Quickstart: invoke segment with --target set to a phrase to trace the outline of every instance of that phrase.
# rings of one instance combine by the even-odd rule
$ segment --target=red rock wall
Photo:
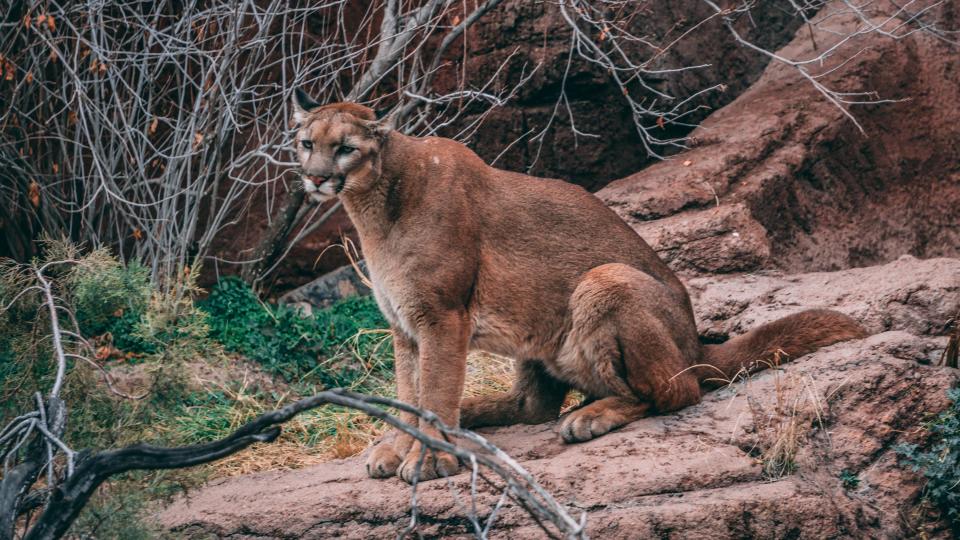
[[[894,102],[850,107],[863,132],[793,68],[776,64],[734,102],[713,114],[693,134],[699,145],[677,159],[659,163],[608,185],[597,194],[650,242],[675,269],[687,272],[731,272],[775,267],[790,271],[831,270],[889,262],[904,254],[927,257],[960,255],[960,143],[960,58],[954,45],[921,32],[899,41],[878,35],[864,35],[845,44],[823,65],[811,69],[813,74],[826,73],[821,82],[840,92],[876,92],[876,96]],[[839,36],[856,30],[857,20],[838,15],[828,25],[833,32],[819,31],[814,37],[821,50],[835,44]],[[778,53],[789,58],[810,58],[818,55],[808,35],[800,34]],[[944,6],[938,18],[947,29],[958,21],[955,7]]]
[[[478,87],[485,83],[515,50],[514,58],[496,81],[502,88],[514,85],[539,63],[536,73],[521,89],[515,100],[494,111],[467,143],[489,163],[503,153],[495,166],[537,175],[567,179],[595,191],[611,180],[633,173],[652,162],[637,136],[628,105],[607,74],[576,56],[572,62],[565,87],[577,129],[600,137],[575,137],[563,105],[553,123],[549,123],[558,99],[569,56],[571,32],[554,3],[523,0],[508,0],[477,23],[462,41],[451,47],[450,64],[436,76],[439,91],[452,88],[459,72],[468,74],[468,87]],[[767,59],[738,47],[717,21],[711,21],[675,44],[650,67],[658,69],[709,63],[708,68],[674,74],[647,81],[660,91],[682,98],[717,83],[726,84],[726,91],[706,94],[697,104],[706,107],[689,119],[699,122],[712,110],[730,102],[760,76]],[[354,230],[343,213],[296,245],[274,273],[273,293],[283,293],[347,262],[340,249],[331,249],[318,261],[320,252]],[[629,30],[656,43],[669,43],[710,15],[701,2],[689,0],[674,2],[639,1]],[[248,256],[267,225],[266,196],[255,196],[247,216],[234,230],[218,239],[216,254],[225,260],[241,260]],[[753,17],[762,23],[755,27],[744,20],[741,31],[773,49],[790,40],[798,21],[785,15],[787,2],[775,1],[757,6]],[[237,266],[207,263],[208,284],[220,273],[238,273]],[[452,136],[476,119],[477,111],[462,118],[445,133]],[[352,3],[349,13],[359,19],[366,8],[367,1]],[[536,134],[547,128],[541,142],[530,135],[503,151],[525,133]],[[647,58],[651,52],[629,44],[640,58]],[[664,135],[678,135],[681,131],[665,130]]]
[[[495,111],[469,143],[488,163],[497,157],[508,145],[526,133],[531,133],[509,150],[495,163],[499,167],[540,176],[568,179],[594,191],[614,179],[631,174],[652,161],[640,142],[629,107],[608,74],[574,54],[565,88],[577,129],[600,137],[575,137],[564,104],[551,124],[568,65],[572,32],[555,3],[509,0],[476,24],[467,37],[467,58],[452,58],[454,68],[470,75],[470,86],[481,87],[513,53],[507,69],[496,79],[501,87],[511,87],[539,64],[536,74],[524,85],[514,101]],[[681,99],[720,82],[727,86],[724,92],[710,92],[690,105],[706,107],[689,118],[694,124],[706,117],[709,112],[730,102],[758,78],[768,59],[738,46],[717,19],[707,22],[676,43],[649,66],[651,70],[706,64],[710,67],[660,76],[650,76],[646,81],[657,90]],[[672,2],[634,1],[635,16],[630,19],[629,31],[656,44],[669,44],[709,16],[709,10],[702,2],[684,0]],[[798,25],[796,19],[786,16],[790,9],[787,1],[760,2],[754,13],[757,27],[742,19],[737,27],[748,37],[775,50],[790,40]],[[627,42],[623,48],[640,62],[651,57],[651,49]],[[654,98],[637,87],[636,99]],[[453,133],[474,118],[469,115],[449,133]],[[663,135],[681,135],[686,129],[668,130]],[[542,141],[532,139],[547,127]],[[654,124],[655,118],[646,118],[645,124]]]

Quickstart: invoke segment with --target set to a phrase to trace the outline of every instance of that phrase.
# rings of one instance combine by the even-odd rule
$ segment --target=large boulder
[[[932,366],[947,339],[935,335],[957,303],[959,259],[926,261],[904,258],[883,267],[794,276],[727,276],[691,281],[698,317],[714,334],[739,333],[744,327],[812,305],[837,308],[863,321],[875,336],[839,344],[706,395],[702,403],[673,414],[647,418],[585,444],[566,445],[556,432],[556,422],[481,431],[513,457],[577,516],[586,511],[589,534],[594,538],[841,537],[903,537],[915,530],[910,517],[922,487],[915,476],[898,464],[893,445],[902,442],[923,443],[924,433],[915,426],[947,405],[945,391],[960,380],[959,370]],[[183,497],[159,515],[161,524],[180,538],[364,538],[394,536],[410,523],[410,487],[398,479],[374,480],[365,477],[362,455],[296,471],[270,472],[219,481]],[[447,482],[435,481],[418,486],[419,532],[428,537],[470,534],[464,502],[469,495],[470,476],[464,472]],[[509,501],[498,515],[492,538],[539,538],[543,533],[515,503]],[[498,492],[480,489],[478,515],[487,517],[497,502]],[[948,534],[935,525],[927,527],[931,536]]]
[[[356,269],[352,264],[345,265],[289,292],[279,298],[280,303],[291,305],[301,306],[310,311],[315,307],[324,308],[328,307],[340,300],[355,296],[363,296],[371,294],[371,290],[363,280],[357,271],[366,272],[366,261],[358,261]]]
[[[907,253],[922,257],[955,256],[960,252],[960,143],[960,72],[956,45],[919,31],[897,41],[876,33],[859,35],[840,46],[823,64],[806,66],[826,87],[845,92],[875,92],[879,98],[903,101],[849,108],[863,127],[863,133],[794,68],[773,62],[756,83],[692,132],[695,148],[608,185],[596,194],[637,230],[677,270],[693,273],[741,271],[772,267],[793,271],[828,270],[881,263]],[[787,58],[813,58],[864,25],[842,3],[832,3],[819,12],[827,21],[799,34],[777,54]],[[940,6],[938,15],[942,24],[949,27],[960,19],[955,9]],[[886,28],[902,21],[895,19]]]
[[[497,159],[496,166],[541,176],[566,179],[593,190],[639,169],[653,160],[641,144],[629,105],[609,73],[571,51],[572,30],[563,17],[557,2],[531,2],[527,0],[507,0],[479,21],[469,33],[465,53],[453,55],[449,74],[467,73],[467,87],[481,88],[492,78],[497,88],[509,88],[527,78],[514,99],[486,116],[482,128],[467,141],[487,162]],[[660,98],[634,82],[630,87],[637,101],[668,103],[661,95],[673,96],[679,101],[722,83],[725,89],[703,93],[688,104],[690,112],[684,123],[697,123],[713,110],[730,102],[759,77],[770,58],[739,46],[707,4],[694,0],[654,1],[632,1],[624,30],[643,39],[623,40],[618,44],[636,63],[652,60],[647,69],[665,71],[645,74],[645,84],[661,93]],[[790,40],[801,22],[787,2],[757,2],[750,17],[740,17],[735,24],[740,32],[774,51]],[[453,135],[477,120],[480,114],[467,114],[448,131]],[[663,130],[664,139],[681,135],[690,128],[682,127]],[[573,127],[596,136],[575,135]],[[659,147],[658,152],[669,152],[671,147]],[[646,124],[654,124],[655,118],[645,118]],[[697,69],[680,70],[689,66],[703,66]],[[561,103],[561,91],[568,98]]]

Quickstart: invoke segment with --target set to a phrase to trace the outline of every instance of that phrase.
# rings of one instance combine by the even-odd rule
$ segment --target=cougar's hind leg
[[[517,360],[515,366],[516,377],[511,390],[492,396],[471,397],[463,399],[461,407],[461,426],[468,428],[487,426],[501,426],[519,423],[532,424],[542,423],[556,418],[570,386],[549,375],[541,362],[532,360]]]
[[[670,309],[654,307],[669,302],[673,298],[657,296],[664,293],[662,285],[643,273],[626,265],[610,264],[593,269],[584,276],[571,299],[572,328],[558,361],[559,368],[567,381],[576,381],[579,388],[598,399],[568,414],[561,423],[560,432],[565,442],[579,442],[594,438],[654,412],[668,412],[696,403],[700,400],[700,391],[694,374],[682,371],[688,364],[676,342],[679,331],[669,325],[679,323],[671,318]]]

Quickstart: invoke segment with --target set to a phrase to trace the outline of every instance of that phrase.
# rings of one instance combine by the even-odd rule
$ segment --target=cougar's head
[[[366,191],[380,175],[380,161],[379,156],[382,144],[391,128],[388,120],[379,118],[372,109],[353,103],[338,103],[320,105],[299,89],[295,93],[293,105],[293,123],[297,126],[294,144],[305,191],[312,197],[322,202],[345,193]]]

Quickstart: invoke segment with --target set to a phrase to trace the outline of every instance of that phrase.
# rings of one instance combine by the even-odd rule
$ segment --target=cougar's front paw
[[[560,424],[560,433],[564,441],[568,443],[583,442],[600,436],[609,432],[618,425],[615,420],[602,412],[593,411],[588,406],[569,413]]]
[[[401,463],[401,458],[398,454],[392,441],[381,441],[371,450],[366,463],[366,469],[369,476],[373,478],[386,478],[394,475]]]
[[[421,445],[417,441],[406,455],[399,467],[398,474],[405,482],[412,483],[415,477],[419,477],[419,481],[425,481],[443,477],[448,477],[457,473],[459,469],[459,462],[455,456],[442,452],[427,450],[420,465],[419,474],[417,472],[418,463],[421,459]]]

